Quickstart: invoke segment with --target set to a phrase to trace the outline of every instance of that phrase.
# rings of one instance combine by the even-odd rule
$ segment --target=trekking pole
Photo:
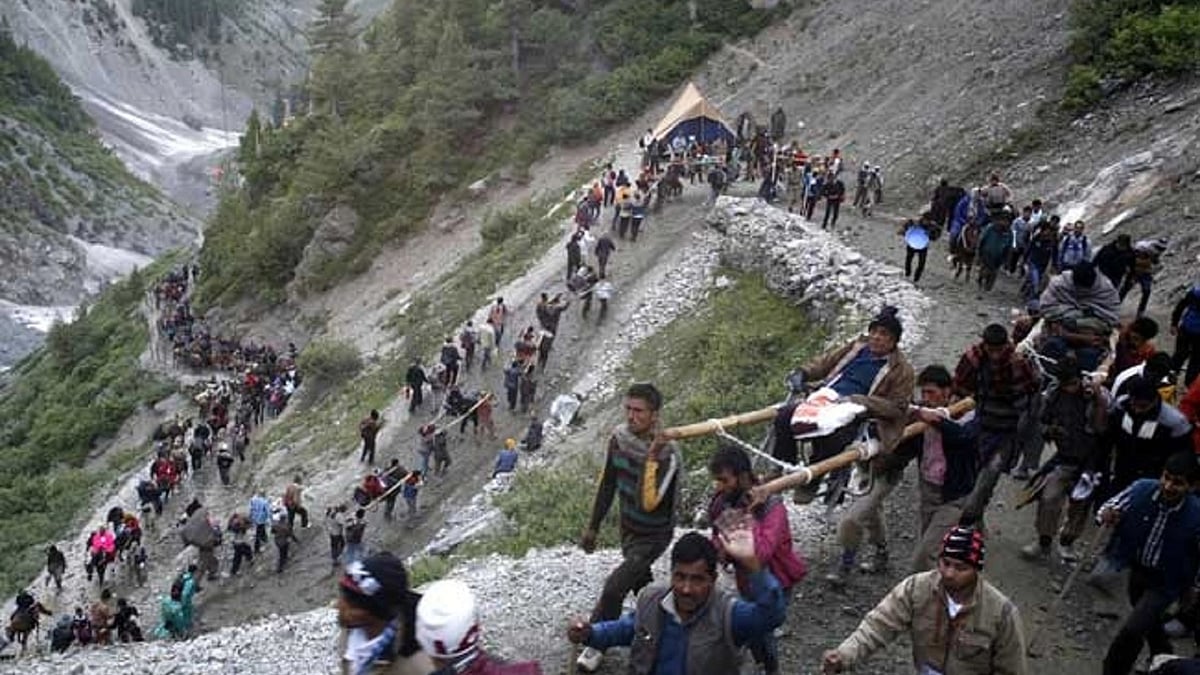
[[[1052,603],[1044,613],[1043,624],[1046,618],[1053,619],[1069,591],[1086,563],[1094,562],[1100,543],[1104,540],[1104,536],[1111,526],[1106,523],[1098,527],[1087,547],[1085,554],[1068,576],[1058,594]],[[1046,631],[1036,629],[1027,647],[1027,655],[1036,658],[1042,655],[1038,648],[1039,639]]]

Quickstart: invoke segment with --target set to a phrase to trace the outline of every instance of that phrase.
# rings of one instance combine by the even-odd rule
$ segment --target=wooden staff
[[[450,428],[468,417],[487,401],[493,398],[492,393],[484,391],[477,402],[469,408],[466,412],[439,428],[435,428],[434,435],[440,432]],[[372,512],[378,505],[403,487],[404,480],[400,479],[383,493],[361,508]]]

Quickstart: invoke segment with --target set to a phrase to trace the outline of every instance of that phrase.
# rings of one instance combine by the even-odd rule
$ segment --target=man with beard
[[[956,526],[945,535],[936,569],[915,574],[901,581],[863,620],[855,631],[835,649],[824,652],[823,673],[839,673],[856,666],[895,640],[903,632],[911,638],[914,672],[923,674],[938,673],[987,673],[995,675],[1025,675],[1029,672],[1021,620],[1016,605],[982,577],[985,549],[982,532],[971,527]]]
[[[364,673],[380,675],[427,675],[435,670],[435,666],[416,641],[416,609],[420,596],[410,591],[407,573],[402,562],[390,553],[384,552],[348,565],[339,585],[340,590],[336,604],[338,621],[342,629],[338,644],[338,652],[342,675],[358,675]]]

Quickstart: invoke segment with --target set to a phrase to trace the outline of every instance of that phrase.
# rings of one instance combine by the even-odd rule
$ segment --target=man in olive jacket
[[[838,673],[856,666],[904,633],[911,637],[914,673],[951,673],[955,675],[1025,675],[1029,673],[1022,624],[1017,607],[997,589],[981,577],[985,551],[982,532],[972,527],[951,528],[944,540],[937,569],[912,575],[900,582],[863,620],[855,631],[835,649],[824,652],[823,673]]]

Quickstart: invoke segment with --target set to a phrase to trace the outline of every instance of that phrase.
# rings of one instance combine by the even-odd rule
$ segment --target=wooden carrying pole
[[[709,420],[697,423],[665,429],[660,435],[662,439],[670,441],[680,440],[708,435],[740,426],[748,425],[773,420],[781,406],[774,405],[762,409],[738,414],[715,420]]]
[[[814,481],[823,476],[858,461],[868,459],[872,456],[871,448],[855,443],[841,453],[810,466],[801,467],[795,472],[778,478],[760,487],[771,493],[776,493]],[[774,406],[713,420],[664,429],[659,438],[667,441],[680,440],[708,435],[739,426],[769,421],[774,418],[781,406]],[[956,418],[973,409],[975,404],[972,398],[966,398],[947,406],[950,416]],[[913,438],[927,429],[928,425],[922,422],[915,422],[906,426],[901,440]]]

